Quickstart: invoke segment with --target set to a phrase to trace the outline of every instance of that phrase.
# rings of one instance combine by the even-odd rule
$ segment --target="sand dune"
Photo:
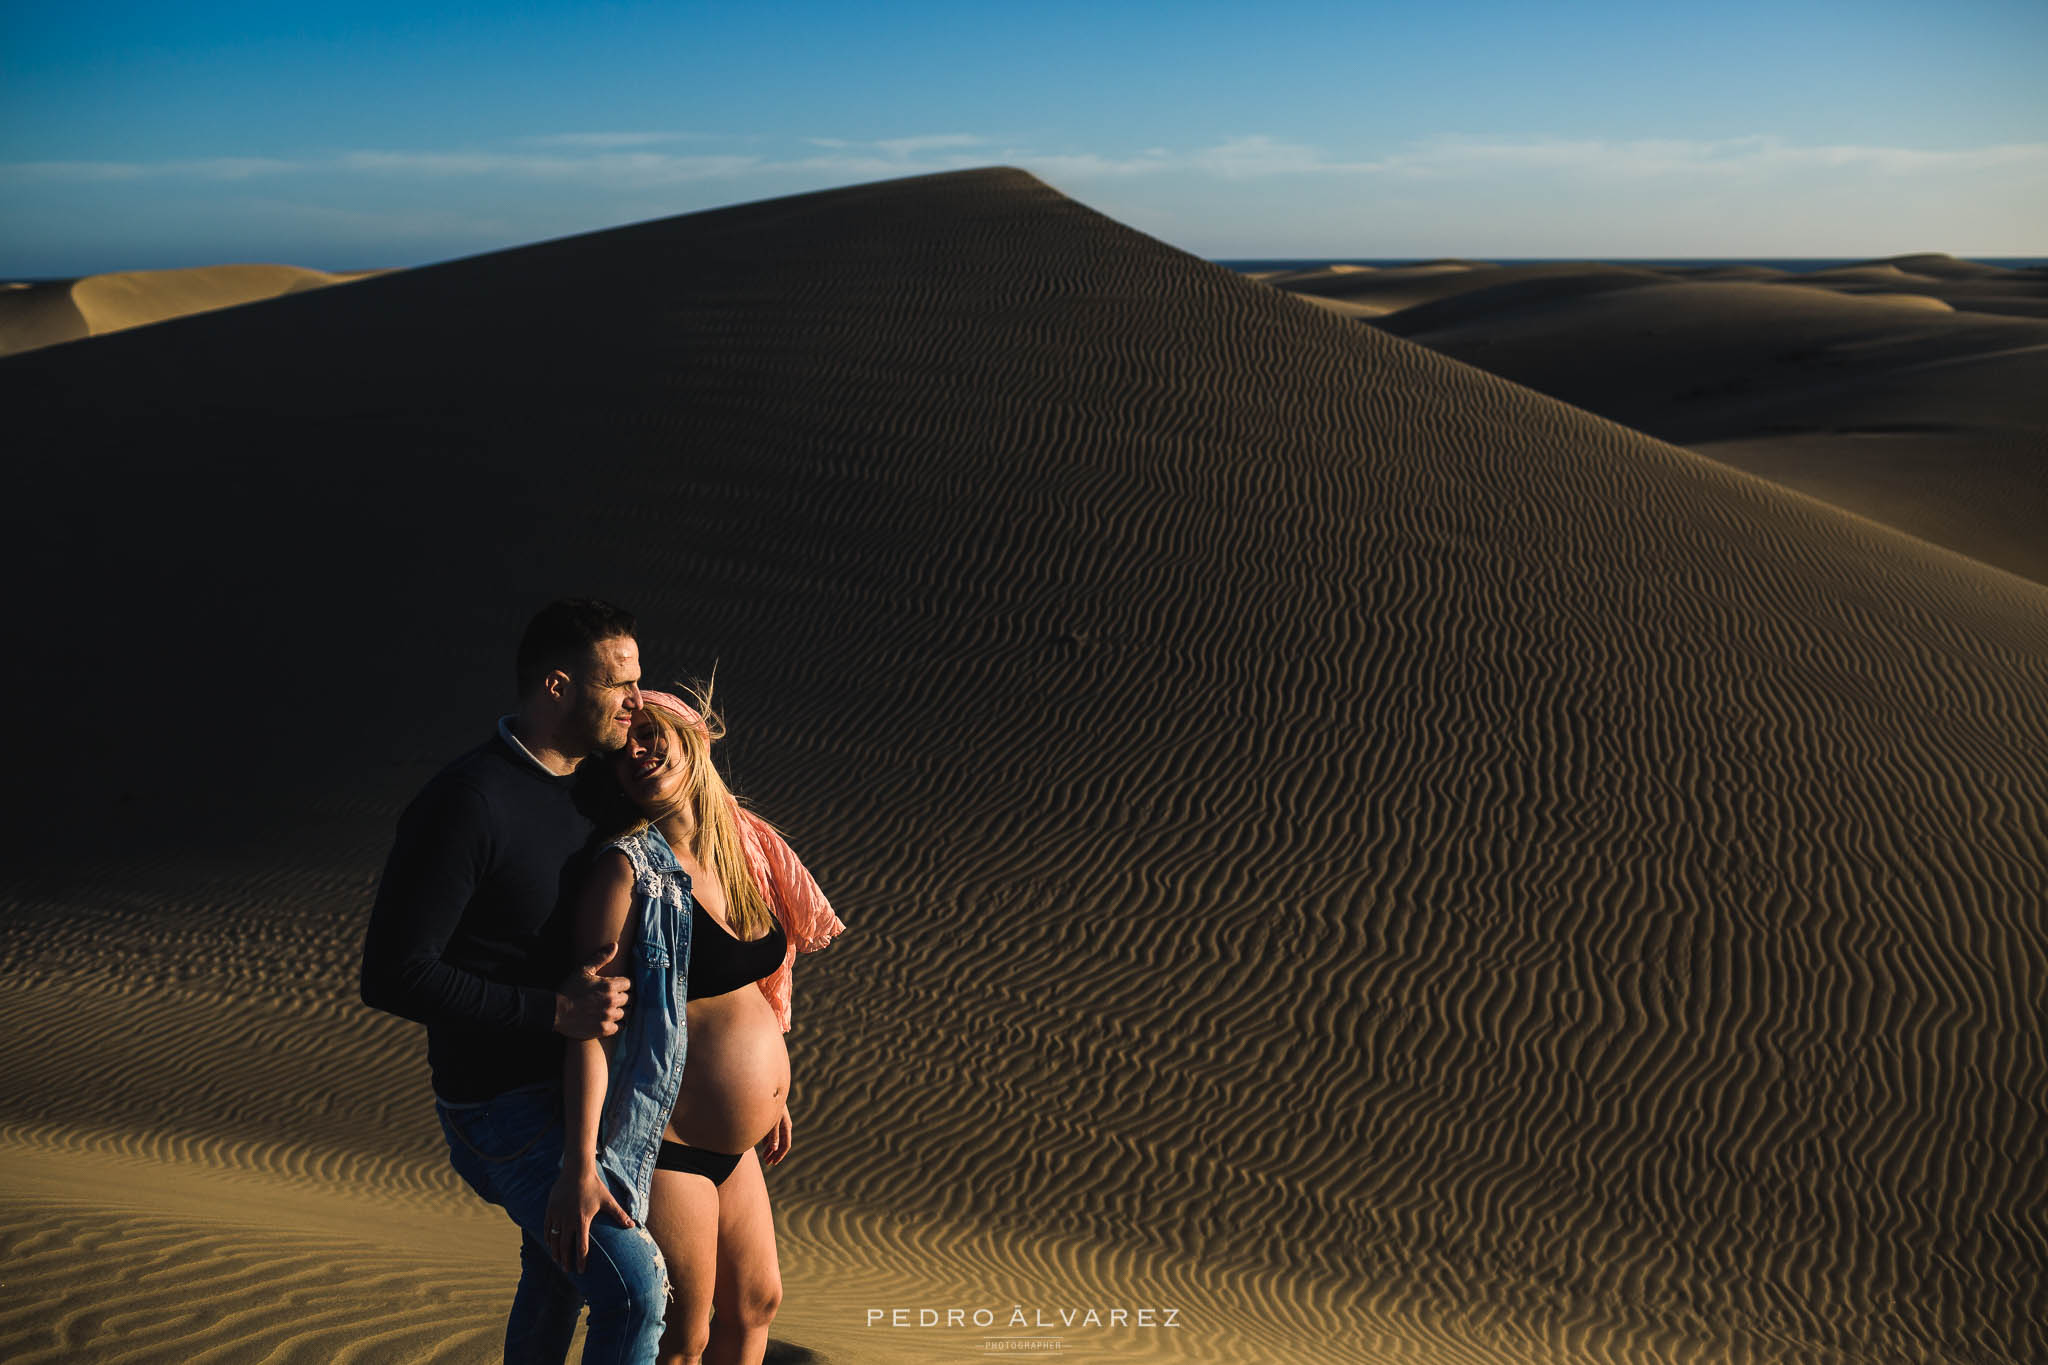
[[[55,283],[11,283],[0,287],[0,356],[90,335],[89,326],[70,297],[70,281]]]
[[[1268,283],[1300,296],[1369,306],[1391,312],[1520,282],[1551,282],[1568,290],[1596,287],[1616,288],[1664,282],[1667,277],[1644,268],[1572,263],[1545,263],[1504,267],[1475,262],[1443,261],[1374,270],[1370,272],[1340,271],[1303,272]]]
[[[330,272],[290,266],[257,264],[109,273],[63,281],[12,285],[0,291],[0,355],[142,326],[189,314],[225,308],[366,277],[380,272]]]
[[[16,579],[62,584],[23,605],[37,666],[8,675],[21,735],[0,946],[7,973],[0,1181],[21,1289],[0,1318],[0,1352],[46,1359],[78,1342],[117,1358],[482,1360],[511,1288],[511,1237],[440,1165],[416,1034],[354,1003],[355,950],[394,813],[434,766],[483,734],[505,698],[508,643],[537,602],[565,588],[613,595],[640,610],[651,677],[718,671],[735,782],[785,827],[855,932],[800,971],[793,1045],[797,1155],[773,1176],[788,1293],[776,1336],[836,1361],[982,1355],[983,1330],[867,1327],[870,1309],[1175,1307],[1180,1327],[1054,1327],[1071,1357],[1123,1361],[2038,1361],[2048,1350],[2038,1307],[2043,1198],[2048,589],[1296,301],[1129,231],[1017,172],[987,170],[784,199],[556,241],[7,359],[0,391],[46,456],[21,462],[5,540]],[[1587,308],[1669,287],[1649,282],[1572,300]]]
[[[1936,254],[1921,254],[1791,277],[1800,284],[1825,287],[1852,293],[1883,291],[1941,299],[1956,308],[1977,312],[2048,319],[2048,273],[2038,269],[2017,270]]]
[[[1995,279],[1994,291],[2032,290],[2048,304],[2048,278],[1943,258],[1912,257],[1889,263],[1771,279],[1748,272],[1670,272],[1670,278],[1601,266],[1473,271],[1462,290],[1386,312],[1374,325],[1574,404],[2041,582],[2048,582],[2048,554],[2037,528],[2048,521],[2048,320],[1981,312],[1972,283]]]

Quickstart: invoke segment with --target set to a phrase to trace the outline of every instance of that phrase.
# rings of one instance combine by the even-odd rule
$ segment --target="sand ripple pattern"
[[[0,1201],[0,1255],[8,1266],[9,1305],[0,1311],[0,1334],[11,1362],[65,1365],[86,1361],[125,1365],[233,1360],[345,1365],[400,1361],[478,1364],[497,1358],[503,1334],[503,1275],[475,1263],[438,1266],[431,1257],[399,1261],[386,1249],[338,1237],[224,1223],[198,1226],[182,1219]]]
[[[736,783],[787,830],[853,929],[799,974],[793,1041],[799,1154],[779,1176],[791,1314],[877,1302],[1175,1295],[1202,1337],[1119,1341],[1115,1359],[2005,1363],[2048,1359],[2038,1267],[2048,1262],[2048,1029],[2048,591],[1303,304],[1133,233],[1016,172],[904,181],[662,221],[378,279],[5,361],[0,393],[49,455],[22,462],[9,553],[69,567],[68,603],[28,605],[20,638],[69,641],[82,678],[147,676],[160,711],[215,724],[30,734],[7,970],[80,1011],[153,1131],[194,1159],[313,1170],[324,1124],[289,1135],[292,1107],[334,1088],[374,1119],[336,1125],[340,1178],[398,1190],[427,1179],[419,1066],[400,1026],[350,1010],[355,941],[390,820],[436,759],[482,737],[523,614],[564,586],[615,595],[641,611],[652,677],[720,668]],[[223,1072],[236,1049],[208,1002],[278,989],[291,1004],[261,1016],[306,1063]],[[0,1111],[14,1123],[106,1129],[112,1104],[45,1070]],[[208,664],[254,643],[275,686],[223,686]],[[904,1358],[928,1346],[850,1333],[850,1359]],[[79,828],[116,787],[119,838]],[[91,710],[124,697],[110,680],[71,698]],[[9,1073],[34,1059],[10,1020]],[[147,987],[111,989],[139,952]]]

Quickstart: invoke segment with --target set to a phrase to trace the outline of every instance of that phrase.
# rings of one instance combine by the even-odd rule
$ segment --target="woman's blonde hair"
[[[721,720],[711,707],[709,690],[685,689],[683,694],[702,722],[697,724],[665,705],[650,703],[641,707],[640,718],[653,721],[657,731],[653,746],[663,762],[686,762],[688,777],[668,809],[651,812],[633,809],[634,820],[623,833],[636,833],[659,821],[687,810],[694,820],[690,853],[699,864],[714,870],[725,895],[727,923],[736,937],[749,941],[770,932],[773,924],[767,897],[753,877],[738,824],[738,806],[711,759],[711,745],[726,733]]]

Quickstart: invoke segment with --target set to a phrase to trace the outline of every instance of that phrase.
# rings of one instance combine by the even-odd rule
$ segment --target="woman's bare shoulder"
[[[629,902],[636,879],[635,868],[625,853],[616,848],[608,848],[598,852],[591,862],[583,890],[583,901],[586,906],[622,906]]]

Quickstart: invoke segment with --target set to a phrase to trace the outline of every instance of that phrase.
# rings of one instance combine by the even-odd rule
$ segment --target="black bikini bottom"
[[[659,1146],[656,1164],[658,1169],[673,1170],[698,1174],[707,1177],[715,1186],[720,1185],[734,1170],[744,1154],[727,1154],[665,1140]]]

